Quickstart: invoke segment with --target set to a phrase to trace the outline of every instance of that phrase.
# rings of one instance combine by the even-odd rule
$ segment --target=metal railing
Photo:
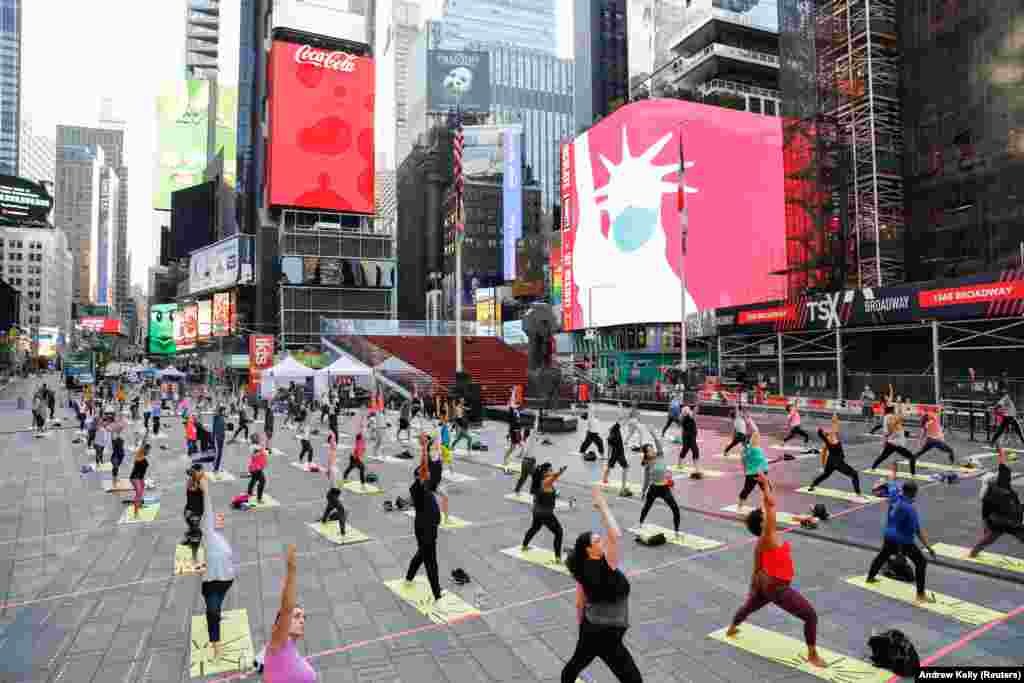
[[[393,336],[429,337],[434,336],[456,336],[457,325],[454,321],[440,320],[389,320],[357,319],[331,319],[323,318],[321,322],[321,334],[328,335]],[[500,330],[496,330],[493,323],[462,322],[462,335],[472,336],[501,337]]]
[[[697,89],[703,97],[714,91],[723,90],[739,94],[751,95],[777,100],[781,100],[781,91],[759,87],[724,79],[713,79],[697,86]]]

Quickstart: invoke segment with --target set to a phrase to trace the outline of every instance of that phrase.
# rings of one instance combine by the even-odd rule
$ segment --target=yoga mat
[[[213,649],[209,642],[207,623],[205,614],[193,616],[191,620],[190,677],[195,678],[223,673],[249,670],[254,659],[254,651],[247,611],[246,609],[222,611],[221,626],[221,642],[224,647],[223,658],[213,660]]]
[[[1004,613],[961,600],[957,598],[928,590],[927,595],[935,598],[936,602],[920,603],[916,601],[916,585],[893,580],[879,575],[877,583],[868,584],[865,577],[853,577],[846,579],[847,583],[884,596],[907,603],[919,608],[974,626],[980,626],[1006,616]]]
[[[441,624],[448,624],[461,619],[480,615],[480,611],[466,602],[457,594],[449,590],[444,590],[441,599],[435,603],[427,578],[422,576],[417,576],[411,584],[402,579],[388,581],[384,584],[400,598],[434,623]]]
[[[696,550],[706,550],[723,546],[721,542],[682,532],[677,537],[674,530],[654,524],[646,523],[644,525],[631,528],[626,531],[645,539],[660,533],[664,534],[668,543]]]
[[[572,576],[565,564],[563,559],[560,563],[555,561],[554,551],[536,548],[531,546],[525,553],[520,546],[510,548],[504,549],[501,552],[506,555],[555,571],[568,576]]]
[[[307,525],[324,538],[338,545],[345,545],[363,542],[370,540],[370,537],[361,531],[347,524],[345,537],[341,537],[339,527],[337,521],[330,521],[323,524],[318,522],[310,523]]]

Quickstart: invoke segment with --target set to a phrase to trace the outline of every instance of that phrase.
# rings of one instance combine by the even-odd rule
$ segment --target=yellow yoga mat
[[[150,522],[155,521],[158,516],[160,508],[160,503],[140,507],[138,517],[135,516],[133,507],[129,505],[123,512],[119,521],[120,524],[128,524]]]
[[[134,491],[130,481],[121,479],[118,483],[118,487],[114,487],[112,481],[104,486],[104,491],[111,493],[130,493]]]
[[[468,527],[474,525],[470,522],[455,516],[449,516],[447,522],[443,522],[440,526],[440,528],[451,529],[459,529]],[[402,513],[411,518],[415,518],[415,510],[406,510]]]
[[[807,487],[801,487],[795,491],[803,494],[833,498],[856,503],[872,503],[883,502],[885,499],[870,495],[864,495],[858,496],[852,491],[845,491],[820,487],[816,487],[813,491],[809,491]]]
[[[403,578],[385,582],[386,586],[408,604],[415,608],[419,613],[428,618],[434,623],[441,624],[449,624],[458,620],[480,615],[480,611],[465,601],[455,593],[449,590],[445,590],[440,601],[435,602],[427,578],[423,576],[417,576],[411,584],[406,582]]]
[[[697,471],[694,467],[687,465],[680,465],[676,464],[669,467],[668,469],[675,473],[686,475],[687,477],[692,473]],[[704,478],[720,478],[726,476],[725,472],[703,468],[700,471]]]
[[[221,626],[221,642],[225,648],[222,658],[214,660],[213,648],[209,643],[206,614],[193,616],[191,620],[190,677],[195,678],[229,672],[246,671],[251,667],[254,659],[254,651],[247,611],[246,609],[222,611]]]
[[[927,595],[934,598],[936,602],[922,603],[916,602],[916,588],[914,584],[896,581],[879,575],[877,583],[868,584],[865,577],[853,577],[846,579],[847,583],[915,606],[974,626],[980,626],[1007,616],[1003,613],[964,601],[957,598],[928,590]]]
[[[370,540],[370,537],[361,531],[347,524],[345,537],[341,537],[339,526],[337,521],[331,521],[324,524],[317,522],[307,524],[315,532],[333,543],[340,545],[345,545],[363,542]]]
[[[96,471],[101,472],[112,472],[112,465],[108,462],[95,465]]]
[[[207,478],[214,482],[219,482],[236,481],[237,477],[230,472],[223,470],[219,472],[207,472],[206,474]]]
[[[476,479],[478,478],[467,475],[450,471],[450,470],[443,472],[443,480],[453,483],[464,483],[478,480]]]
[[[617,482],[612,480],[607,483],[599,480],[592,482],[591,486],[598,486],[605,490],[610,491],[617,492],[622,489],[621,481]],[[627,487],[634,491],[638,494],[642,485],[635,482],[627,482]]]
[[[893,676],[892,672],[875,667],[868,663],[826,649],[818,645],[818,655],[829,665],[825,668],[818,667],[806,662],[807,647],[804,641],[771,631],[745,622],[740,626],[737,636],[731,639],[725,635],[728,628],[723,628],[708,635],[708,637],[799,671],[833,683],[884,683]]]
[[[912,479],[917,481],[930,482],[935,481],[935,475],[911,474],[907,471],[898,470],[895,476],[899,479],[908,480]],[[878,476],[884,478],[891,476],[891,470],[873,469],[864,469],[862,473]]]
[[[716,548],[723,545],[721,542],[682,532],[677,537],[674,530],[654,524],[647,523],[641,526],[631,528],[627,530],[643,539],[663,532],[667,542],[695,550],[706,550]]]
[[[177,545],[175,551],[175,562],[174,575],[196,575],[199,573],[192,561],[191,548],[181,545]],[[205,562],[205,550],[200,546],[197,557],[200,564]]]
[[[375,495],[380,494],[384,491],[378,487],[372,484],[366,484],[365,487],[357,481],[347,481],[340,487],[352,493],[364,495]]]
[[[793,526],[800,526],[800,521],[798,516],[785,512],[776,510],[776,516],[777,522]],[[730,513],[744,518],[756,507],[745,506],[742,512],[739,511],[738,506],[735,504],[722,508],[722,511]]]
[[[507,555],[563,574],[569,576],[571,574],[563,561],[556,563],[553,551],[531,547],[525,552],[518,546],[510,548],[504,549],[500,552]]]
[[[972,468],[961,466],[939,463],[927,462],[918,460],[916,464],[916,469],[923,469],[947,472],[954,472],[963,475],[977,474],[980,470],[976,467]]]
[[[937,543],[932,546],[938,555],[946,556],[957,560],[989,566],[1013,572],[1024,573],[1024,558],[1002,555],[983,551],[975,558],[969,558],[969,548],[941,543]]]
[[[480,464],[501,470],[507,474],[518,474],[521,470],[521,466],[517,464],[510,464],[507,466],[501,463],[483,462]]]
[[[518,494],[512,493],[504,496],[505,499],[515,502],[531,505],[533,504],[533,499],[532,495],[521,492]],[[556,510],[565,510],[570,508],[567,502],[560,500],[556,500]]]
[[[264,495],[263,498],[262,503],[257,503],[254,495],[249,498],[249,510],[260,510],[273,507],[278,507],[282,504],[275,499],[268,495]]]

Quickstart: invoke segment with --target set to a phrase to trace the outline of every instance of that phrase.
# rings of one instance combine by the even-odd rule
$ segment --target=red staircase
[[[474,382],[481,386],[481,397],[484,405],[506,405],[513,386],[527,383],[527,356],[492,337],[463,337],[463,366]],[[449,392],[453,390],[455,382],[456,354],[454,337],[424,337],[368,336],[365,341],[398,358],[432,377],[439,387]]]

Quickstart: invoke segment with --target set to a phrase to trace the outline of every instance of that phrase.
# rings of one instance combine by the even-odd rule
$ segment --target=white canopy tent
[[[371,376],[374,372],[370,367],[350,356],[343,354],[337,360],[327,367],[315,372],[314,379],[314,387],[315,395],[319,398],[329,387],[331,377],[348,376]]]
[[[281,362],[264,372],[261,383],[261,392],[264,397],[272,397],[277,383],[281,381],[285,382],[299,380],[304,381],[308,377],[315,376],[316,371],[298,362],[292,356],[287,356]]]

